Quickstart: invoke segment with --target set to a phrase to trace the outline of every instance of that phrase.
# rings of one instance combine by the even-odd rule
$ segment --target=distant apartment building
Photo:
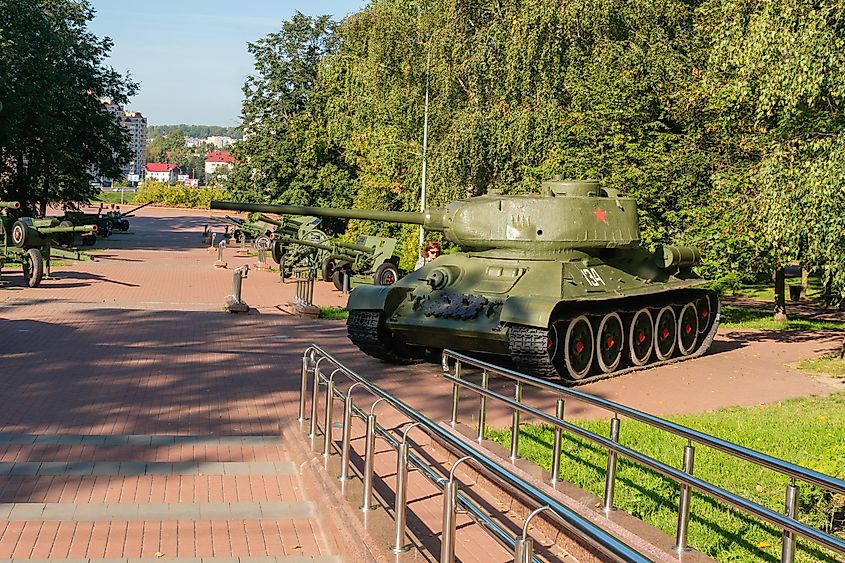
[[[145,167],[145,178],[148,179],[156,180],[167,183],[177,181],[179,171],[177,165],[168,163],[147,163]]]
[[[229,171],[237,160],[227,151],[213,151],[208,153],[205,162],[204,170],[206,175],[212,175],[216,173],[220,167],[225,166]]]
[[[237,139],[231,137],[225,136],[210,136],[205,139],[205,143],[211,144],[217,148],[222,149],[227,147],[235,143]]]
[[[110,111],[129,133],[130,139],[128,144],[130,155],[129,161],[123,164],[121,168],[123,176],[127,177],[131,174],[136,174],[143,179],[145,167],[144,152],[147,140],[147,120],[140,112],[126,111],[119,105],[108,99],[103,99],[102,102],[105,108]],[[112,179],[100,178],[100,182],[104,184],[110,183]]]

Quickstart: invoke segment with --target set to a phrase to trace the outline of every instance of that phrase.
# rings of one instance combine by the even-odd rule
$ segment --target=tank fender
[[[355,287],[349,295],[347,306],[347,310],[379,310],[392,311],[396,309],[402,301],[406,299],[410,289],[406,287],[365,285]]]
[[[542,328],[547,328],[552,314],[559,302],[557,298],[537,296],[510,296],[504,303],[500,316],[500,321],[509,323],[513,323]]]

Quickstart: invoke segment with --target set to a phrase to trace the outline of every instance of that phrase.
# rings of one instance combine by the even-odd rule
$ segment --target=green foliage
[[[0,0],[0,101],[4,105],[0,115],[0,197],[7,200],[18,200],[31,211],[43,212],[48,203],[65,204],[83,203],[96,196],[98,190],[89,183],[92,166],[110,178],[120,176],[120,164],[129,159],[128,134],[101,102],[99,98],[109,98],[122,105],[137,91],[138,85],[103,64],[113,47],[110,38],[96,38],[85,26],[93,17],[92,5],[85,0]]]
[[[154,140],[159,137],[168,135],[174,131],[179,130],[185,137],[204,138],[212,136],[224,136],[239,139],[242,137],[241,127],[231,127],[208,125],[196,125],[180,124],[178,125],[156,125],[148,126],[147,130],[147,134],[150,139]]]
[[[224,188],[216,186],[202,186],[198,188],[179,184],[171,185],[152,180],[147,180],[140,185],[135,198],[136,203],[153,202],[175,207],[208,208],[211,200],[226,200],[228,195]]]
[[[729,408],[703,414],[666,417],[675,422],[797,464],[806,464],[831,475],[842,475],[842,445],[845,440],[845,394],[840,393],[825,397],[808,397],[748,408]],[[780,557],[781,530],[727,508],[717,501],[708,501],[700,495],[692,494],[689,542],[692,547],[719,561],[775,560]],[[676,530],[678,486],[656,473],[620,458],[616,480],[615,505],[673,536]],[[785,487],[790,483],[789,478],[696,444],[695,475],[778,512],[782,512]],[[576,437],[564,434],[563,461],[560,466],[560,478],[601,497],[603,493],[607,452]],[[633,421],[622,420],[620,443],[677,468],[683,458],[684,440]],[[551,466],[552,429],[524,424],[521,430],[519,455],[547,469]],[[831,521],[839,501],[813,494],[801,503],[798,518],[809,525]],[[796,562],[837,561],[834,556],[799,541]],[[608,421],[573,421],[580,427],[604,436],[608,435]],[[510,446],[510,430],[495,430],[487,435],[506,447]],[[810,486],[800,482],[802,499]]]
[[[823,321],[812,319],[808,319],[790,315],[787,322],[783,323],[774,321],[772,317],[772,311],[725,306],[721,308],[720,325],[725,328],[737,328],[763,330],[796,330],[819,331],[827,330],[834,331],[845,331],[845,322],[837,321]]]
[[[721,295],[726,294],[734,294],[741,288],[743,279],[739,273],[735,272],[731,272],[708,284],[709,288]]]

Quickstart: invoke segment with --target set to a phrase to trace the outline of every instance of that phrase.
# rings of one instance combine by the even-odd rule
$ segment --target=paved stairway
[[[0,435],[0,562],[37,560],[95,561],[153,559],[212,563],[325,562],[341,561],[329,553],[329,542],[322,535],[313,504],[302,496],[297,468],[288,460],[277,436],[205,436],[22,434],[4,433]]]

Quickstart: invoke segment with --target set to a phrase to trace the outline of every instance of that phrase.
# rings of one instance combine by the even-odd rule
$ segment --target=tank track
[[[560,375],[548,354],[547,346],[548,330],[524,325],[511,325],[510,329],[514,333],[509,338],[512,360],[519,370],[531,375],[548,379],[554,379],[569,387],[574,387],[638,371],[689,360],[702,356],[709,348],[718,330],[721,304],[716,297],[715,308],[711,312],[714,316],[709,328],[694,352],[685,356],[677,356],[662,360],[653,361],[641,366],[630,366],[607,373],[601,373],[590,375],[578,380],[574,380]],[[631,313],[637,310],[643,303],[636,305],[632,301],[628,307],[617,308],[606,307],[589,312],[590,316],[612,311],[622,313]],[[667,300],[659,305],[652,302],[650,308],[668,304],[673,301]],[[696,292],[703,296],[713,292]]]
[[[393,363],[410,363],[413,359],[403,349],[394,342],[384,325],[381,311],[365,310],[352,310],[347,320],[347,336],[358,348],[366,354],[381,360]]]

